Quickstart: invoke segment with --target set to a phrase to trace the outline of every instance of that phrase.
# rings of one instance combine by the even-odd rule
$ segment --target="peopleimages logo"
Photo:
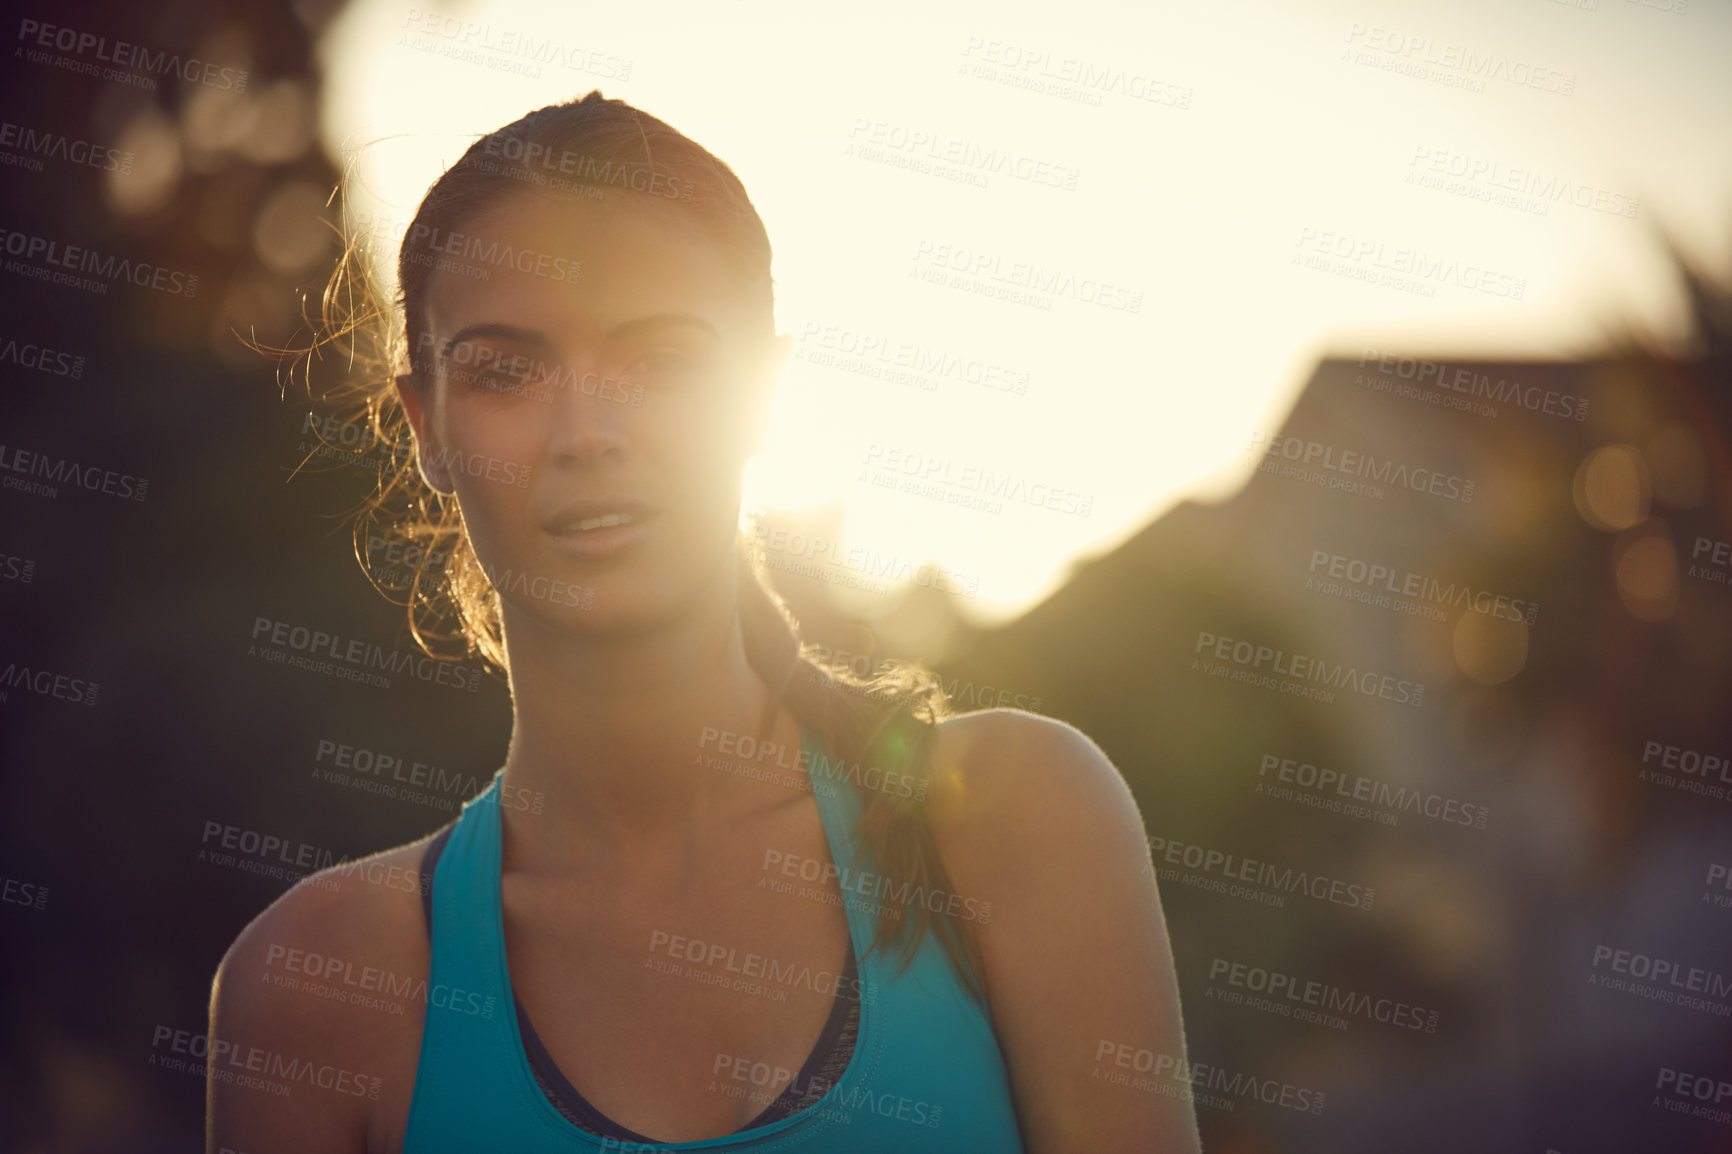
[[[488,782],[477,774],[452,771],[404,756],[353,745],[322,737],[317,744],[312,775],[315,779],[381,796],[409,801],[451,811],[461,799],[474,796],[485,788]]]
[[[527,273],[564,283],[577,283],[581,270],[581,263],[575,260],[487,240],[479,236],[446,230],[424,224],[415,224],[404,244],[405,260],[414,263],[432,263],[440,255],[471,266],[484,265]],[[441,260],[437,266],[446,271],[465,271]],[[476,268],[482,280],[488,278],[487,270]]]
[[[313,1060],[298,1058],[252,1046],[242,1047],[233,1042],[158,1024],[153,1031],[151,1064],[174,1070],[210,1076],[211,1080],[235,1083],[268,1090],[280,1096],[289,1096],[292,1083],[375,1100],[379,1097],[383,1080]],[[191,1065],[173,1055],[186,1055],[198,1061]],[[259,1080],[276,1080],[259,1086]]]
[[[1247,450],[1254,455],[1260,445],[1267,444],[1259,470],[1308,481],[1329,488],[1382,499],[1383,491],[1379,485],[1403,488],[1445,499],[1471,503],[1475,494],[1475,480],[1421,467],[1414,467],[1362,451],[1346,449],[1297,436],[1267,434],[1254,432]],[[1283,467],[1282,460],[1293,463],[1292,467]]]
[[[33,559],[0,551],[0,580],[17,581],[21,583],[32,583],[37,562]]]
[[[148,480],[94,465],[85,466],[66,458],[52,457],[42,453],[0,444],[0,472],[20,474],[37,480],[23,481],[11,476],[4,477],[3,487],[23,489],[51,497],[59,494],[52,484],[73,484],[85,490],[142,502],[148,493]]]
[[[96,705],[98,700],[99,683],[12,661],[0,671],[0,702],[7,700],[11,691],[23,691],[67,701],[76,704]]]
[[[107,79],[136,83],[140,80],[149,82],[140,86],[155,89],[154,77],[174,76],[185,81],[238,93],[246,91],[248,72],[165,51],[154,51],[145,46],[120,40],[110,41],[104,36],[25,18],[20,21],[18,40],[24,47],[19,49],[31,62],[74,66],[71,70]],[[114,69],[103,69],[96,66],[105,63],[148,74],[142,77],[129,76]],[[54,50],[78,59],[47,59],[47,52],[39,50]],[[77,68],[80,59],[96,62]]]
[[[92,167],[125,175],[131,173],[135,158],[133,153],[53,132],[5,121],[0,123],[0,148],[15,149],[17,153],[0,153],[0,162],[34,171],[42,171],[44,167],[40,158],[57,159],[76,165]]]
[[[1148,839],[1152,862],[1163,862],[1194,872],[1182,875],[1171,869],[1164,871],[1156,864],[1156,875],[1166,880],[1179,880],[1202,889],[1226,893],[1228,889],[1219,878],[1292,894],[1302,894],[1317,900],[1367,911],[1373,907],[1376,888],[1271,863],[1152,834]],[[1285,900],[1273,893],[1231,894],[1269,905],[1282,906]]]
[[[816,534],[812,535],[759,521],[754,530],[754,542],[767,551],[802,560],[813,560],[864,575],[896,581],[907,580],[920,587],[971,597],[978,592],[979,578],[955,573],[931,562],[915,565],[904,559],[879,553],[867,547],[853,547],[843,554],[839,541]],[[805,570],[786,563],[778,564],[778,558],[766,557],[766,565],[800,572]],[[820,568],[814,575],[823,576]]]
[[[1037,712],[1043,698],[984,683],[979,685],[953,676],[948,682],[939,679],[945,695],[952,705],[967,708],[1013,708],[1030,712]],[[824,667],[843,667],[856,678],[867,679],[894,673],[899,664],[893,659],[883,658],[875,660],[868,654],[855,654],[814,644],[810,649],[811,656]]]
[[[1637,215],[1641,199],[1540,171],[1531,166],[1511,166],[1503,162],[1419,144],[1408,165],[1427,168],[1433,176],[1419,175],[1417,182],[1422,186],[1458,190],[1441,182],[1440,176],[1455,177],[1467,186],[1466,194],[1501,202],[1507,198],[1495,190],[1532,198],[1541,215],[1547,214],[1550,204],[1563,200],[1577,207],[1632,219]],[[1509,196],[1512,208],[1521,206],[1521,201]],[[1407,181],[1415,182],[1414,173],[1410,172]],[[1427,184],[1428,179],[1438,183]]]
[[[851,866],[838,867],[832,862],[767,848],[760,869],[769,873],[773,867],[784,877],[825,886],[834,880],[840,890],[876,900],[886,897],[904,907],[918,905],[934,913],[943,912],[953,917],[964,917],[986,923],[990,922],[992,903],[942,890],[931,890],[926,885],[902,881],[899,885],[886,875],[871,871],[860,871]],[[790,887],[780,888],[773,879],[761,879],[757,887],[789,893]]]
[[[1685,575],[1712,583],[1725,584],[1732,582],[1732,571],[1725,567],[1732,566],[1732,542],[1698,535],[1694,539],[1690,556],[1691,563]]]
[[[519,353],[509,353],[493,347],[466,341],[454,345],[447,341],[441,346],[432,333],[422,333],[417,340],[417,357],[437,356],[446,367],[447,378],[458,384],[502,394],[531,395],[544,403],[552,403],[552,389],[569,388],[576,393],[641,408],[646,390],[641,384],[589,370],[580,376],[575,367],[551,363]]]
[[[325,868],[343,860],[334,851],[214,820],[207,820],[204,825],[199,860],[207,860],[217,850],[236,851],[246,856],[270,861],[305,871]],[[215,847],[210,846],[213,838],[217,840]]]
[[[888,335],[820,322],[806,322],[802,327],[799,346],[794,351],[794,360],[914,385],[924,391],[935,391],[940,377],[1017,395],[1027,394],[1031,373],[980,359],[966,359],[950,351],[917,342],[898,340]],[[902,370],[900,376],[890,370]]]
[[[1526,278],[1458,260],[1430,254],[1410,246],[1387,244],[1381,239],[1304,226],[1295,245],[1298,250],[1289,263],[1317,270],[1334,271],[1354,279],[1434,296],[1437,285],[1443,284],[1517,301],[1525,296]],[[1339,269],[1327,263],[1332,257],[1340,264]]]
[[[1651,1000],[1669,1003],[1723,1017],[1732,1016],[1732,1007],[1725,1000],[1732,996],[1732,976],[1669,959],[1617,948],[1604,944],[1595,944],[1589,984],[1612,990],[1626,991]],[[1613,976],[1600,972],[1603,965]]]
[[[481,669],[440,660],[417,652],[389,650],[377,644],[264,617],[255,617],[248,654],[388,689],[389,679],[373,669],[389,674],[405,672],[415,679],[475,692],[479,689]]]
[[[1648,740],[1644,743],[1637,780],[1648,781],[1722,801],[1728,796],[1727,787],[1732,785],[1732,754],[1705,752],[1656,740]]]
[[[1732,1125],[1732,1111],[1718,1107],[1732,1099],[1732,1081],[1707,1075],[1697,1075],[1663,1066],[1658,1068],[1655,1090],[1669,1092],[1672,1097],[1662,1099],[1657,1097],[1653,1104],[1667,1111]]]
[[[1070,191],[1075,189],[1080,175],[1079,169],[996,146],[988,148],[973,141],[952,137],[943,132],[857,116],[850,132],[849,154],[871,160],[904,159],[929,167],[929,162],[956,165],[969,176],[978,176],[982,182],[991,175],[1000,175]]]
[[[1442,621],[1441,607],[1463,607],[1495,619],[1521,621],[1530,626],[1536,624],[1538,605],[1463,583],[1449,582],[1396,567],[1318,549],[1312,549],[1305,589],[1385,608],[1417,607],[1408,611]]]
[[[960,463],[953,459],[904,447],[871,442],[866,450],[860,479],[889,487],[896,487],[899,480],[909,481],[898,490],[948,498],[982,494],[986,498],[998,498],[1056,512],[1088,518],[1092,510],[1093,496],[1006,472],[1001,474],[971,463]],[[990,511],[997,512],[1003,507],[989,501]]]
[[[821,995],[876,1004],[877,983],[831,971],[814,970],[808,965],[786,962],[751,951],[742,952],[735,946],[692,938],[656,928],[651,935],[649,969],[700,980],[712,985],[726,985],[735,990],[786,1002],[788,988],[804,989]],[[698,969],[681,971],[677,964],[671,967],[653,955],[665,953],[672,963],[689,962]],[[769,989],[766,982],[782,988]]]
[[[1399,1028],[1435,1034],[1439,1019],[1439,1012],[1394,999],[1346,989],[1327,983],[1215,956],[1210,964],[1208,997],[1340,1029],[1347,1029],[1349,1017],[1358,1017]],[[1218,994],[1216,984],[1230,987]]]
[[[1308,682],[1419,707],[1424,703],[1425,684],[1355,668],[1348,665],[1251,642],[1199,631],[1193,653],[1211,655],[1217,662],[1233,664],[1237,669],[1223,671],[1225,667],[1211,664],[1207,658],[1194,658],[1192,669],[1268,688],[1282,688],[1286,692],[1298,692],[1283,687]],[[1279,682],[1275,678],[1289,678],[1290,682]]]
[[[411,998],[437,1009],[483,1018],[493,1018],[496,1009],[495,996],[438,983],[430,985],[427,977],[404,978],[387,969],[364,964],[357,966],[353,960],[271,942],[267,949],[266,965],[286,971],[274,984],[360,1007],[381,1009],[401,1015],[404,1007],[391,999]]]
[[[832,759],[822,751],[811,757],[804,748],[790,748],[780,743],[705,725],[701,731],[699,749],[706,750],[713,741],[719,754],[806,775],[811,779],[847,782],[857,788],[879,790],[901,797],[924,801],[927,782],[904,772],[894,772],[857,761],[850,763],[840,754]]]
[[[539,78],[540,70],[534,65],[551,64],[617,81],[630,80],[633,61],[539,34],[535,29],[479,22],[416,7],[409,7],[401,25],[433,46],[443,39],[450,50],[439,53],[455,59],[470,59],[488,53],[519,67],[512,69]],[[422,48],[418,42],[410,47]]]
[[[1230,1110],[1245,1097],[1305,1113],[1321,1114],[1326,1097],[1323,1092],[1209,1064],[1195,1063],[1182,1056],[1174,1056],[1103,1038],[1098,1041],[1092,1078],[1149,1092],[1163,1092],[1160,1083],[1133,1077],[1126,1070],[1184,1084],[1198,1104]],[[1103,1072],[1103,1063],[1119,1068]]]
[[[1072,97],[1091,97],[1080,102],[1100,105],[1102,93],[1187,110],[1195,91],[1190,87],[1162,81],[1150,75],[1078,57],[1066,56],[1004,40],[970,36],[962,52],[968,74],[985,79],[999,79],[994,70],[1005,69],[1009,76],[1034,82],[1010,85]],[[986,72],[972,70],[970,66],[988,68]],[[1043,81],[1054,85],[1050,90]]]
[[[1514,85],[1565,96],[1573,95],[1576,78],[1574,73],[1540,66],[1493,51],[1482,51],[1456,43],[1437,44],[1429,35],[1408,33],[1355,21],[1350,26],[1346,39],[1350,44],[1377,52],[1414,70],[1416,75],[1457,73],[1460,78],[1481,85],[1475,91],[1483,91],[1483,81],[1500,80]]]
[[[1484,830],[1490,808],[1412,788],[1316,765],[1266,752],[1259,763],[1257,791],[1285,800],[1284,794],[1296,796],[1302,803],[1354,816],[1365,816],[1354,802],[1384,809],[1382,824],[1396,824],[1400,812],[1416,813],[1441,822]],[[1274,780],[1265,782],[1272,770]]]
[[[601,185],[613,185],[665,199],[688,202],[693,199],[695,183],[647,164],[623,161],[568,149],[555,150],[552,146],[512,135],[494,135],[482,140],[485,155],[501,158],[543,179],[553,174],[570,177],[573,181]],[[489,167],[496,171],[516,172],[492,163]]]
[[[1704,885],[1709,888],[1705,889],[1701,899],[1704,904],[1711,904],[1724,908],[1732,908],[1732,868],[1723,863],[1715,862],[1709,865]],[[1712,892],[1716,885],[1723,893]]]
[[[1497,411],[1487,403],[1512,404],[1523,409],[1568,420],[1584,421],[1590,405],[1587,398],[1543,388],[1500,376],[1494,381],[1490,374],[1468,366],[1451,367],[1446,363],[1392,353],[1367,346],[1357,364],[1383,375],[1414,383],[1414,395],[1448,407],[1465,409],[1494,417]],[[1361,375],[1355,383],[1373,385],[1390,383]]]
[[[6,255],[21,259],[7,262],[6,271],[61,285],[106,293],[106,281],[122,282],[164,293],[192,298],[196,296],[200,278],[185,272],[110,254],[105,256],[93,249],[17,231],[0,229],[0,248]],[[40,260],[44,267],[28,264]],[[74,275],[89,274],[101,279]]]
[[[0,875],[0,903],[19,905],[39,911],[45,908],[49,890],[47,886]]]
[[[15,338],[7,338],[0,345],[0,364],[14,364],[20,367],[77,380],[82,377],[85,364],[85,356],[54,349],[27,341],[22,343]]]
[[[553,604],[588,610],[594,607],[594,587],[577,585],[543,575],[532,575],[506,568],[497,568],[482,562],[481,568],[490,585],[500,594],[517,594]]]

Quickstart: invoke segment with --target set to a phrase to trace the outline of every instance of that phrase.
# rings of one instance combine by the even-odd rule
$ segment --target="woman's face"
[[[711,235],[670,208],[615,189],[605,201],[530,192],[507,194],[457,229],[416,238],[416,258],[436,261],[422,320],[431,379],[399,378],[399,388],[420,444],[423,475],[436,487],[456,494],[470,541],[490,580],[511,610],[563,631],[627,628],[663,620],[690,606],[733,564],[743,466],[756,447],[765,397],[788,341],[770,337]]]

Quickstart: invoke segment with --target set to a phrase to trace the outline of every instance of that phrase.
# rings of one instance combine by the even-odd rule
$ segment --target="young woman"
[[[480,140],[428,190],[398,254],[402,323],[396,373],[373,386],[368,406],[381,431],[411,427],[416,458],[383,492],[414,501],[404,532],[445,565],[419,574],[410,617],[447,596],[469,645],[508,673],[515,723],[503,768],[452,824],[420,841],[307,878],[252,921],[221,960],[211,1004],[207,1149],[264,1153],[620,1150],[1101,1152],[1197,1150],[1176,981],[1141,817],[1120,775],[1091,741],[1064,723],[1001,708],[951,717],[930,673],[900,666],[867,682],[815,663],[741,543],[741,479],[790,338],[774,333],[769,240],[733,171],[659,120],[595,93],[538,111]]]

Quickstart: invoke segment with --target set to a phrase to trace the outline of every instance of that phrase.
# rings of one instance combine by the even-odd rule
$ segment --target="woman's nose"
[[[592,367],[565,365],[549,385],[551,391],[550,418],[555,425],[550,451],[556,459],[590,460],[609,453],[619,454],[628,447],[628,414],[630,410],[631,385]]]

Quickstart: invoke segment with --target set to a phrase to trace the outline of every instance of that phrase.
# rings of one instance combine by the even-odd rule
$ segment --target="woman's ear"
[[[447,494],[454,493],[455,487],[451,480],[444,452],[432,441],[421,391],[413,372],[397,375],[394,382],[412,428],[416,445],[419,470],[425,482],[436,491]]]

